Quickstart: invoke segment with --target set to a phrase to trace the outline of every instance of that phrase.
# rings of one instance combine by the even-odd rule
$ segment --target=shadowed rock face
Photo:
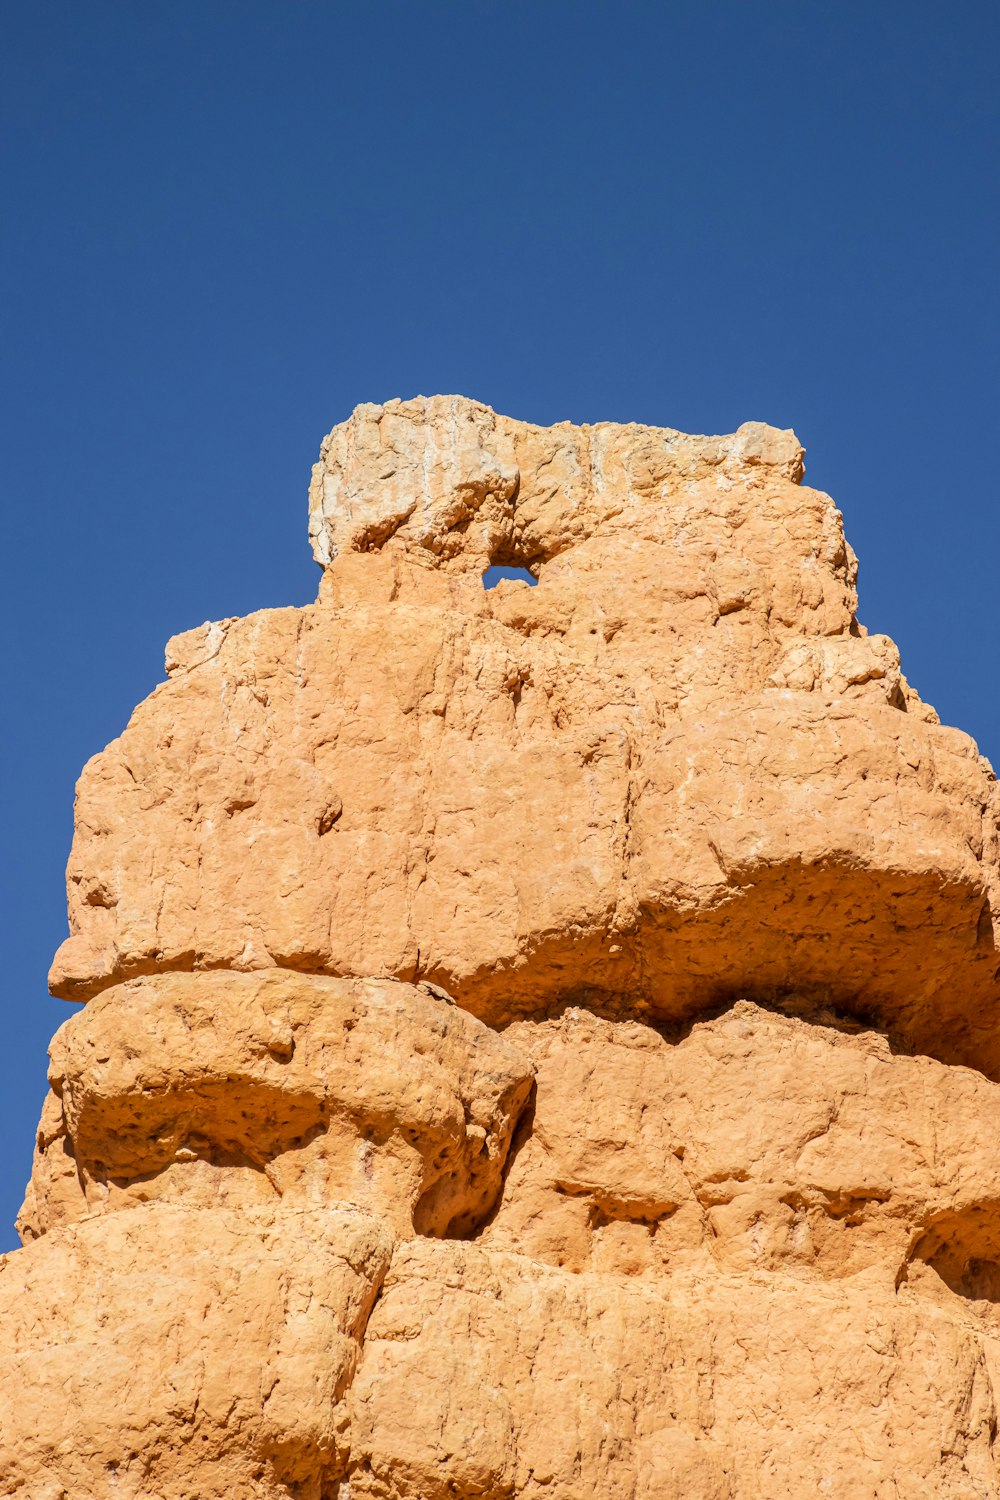
[[[325,440],[310,492],[310,538],[324,574],[317,604],[208,625],[169,642],[166,680],[81,777],[68,880],[71,932],[51,971],[54,992],[90,1002],[57,1033],[18,1251],[0,1275],[0,1496],[346,1500],[629,1500],[1000,1497],[993,1373],[1000,1330],[1000,1056],[996,783],[970,738],[939,723],[902,677],[895,647],[856,622],[855,563],[831,500],[805,486],[795,436],[753,423],[722,439],[633,426],[534,428],[457,397],[363,406]],[[541,585],[480,583],[493,563],[527,566]]]

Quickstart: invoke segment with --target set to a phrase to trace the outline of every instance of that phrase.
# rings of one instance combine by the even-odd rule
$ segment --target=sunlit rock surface
[[[854,560],[832,500],[806,487],[796,437],[753,422],[720,439],[631,425],[531,427],[456,396],[361,407],[325,439],[310,491],[310,540],[324,571],[317,604],[203,626],[168,643],[167,678],[81,776],[68,881],[71,935],[55,957],[53,991],[89,1004],[56,1034],[32,1177],[19,1223],[26,1247],[0,1261],[0,1493],[32,1500],[188,1500],[237,1495],[259,1500],[784,1500],[976,1500],[1000,1496],[995,1385],[1000,1355],[1000,1068],[997,809],[993,772],[966,735],[941,724],[903,678],[895,646],[857,622]],[[492,564],[523,566],[539,581],[481,585]]]

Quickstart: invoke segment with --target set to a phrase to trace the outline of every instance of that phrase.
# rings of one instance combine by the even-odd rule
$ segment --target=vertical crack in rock
[[[855,561],[832,500],[807,486],[796,437],[755,422],[721,438],[627,424],[536,427],[454,395],[362,406],[324,440],[310,486],[309,538],[323,573],[317,604],[203,625],[168,642],[165,681],[81,776],[67,882],[70,930],[50,973],[54,993],[89,1003],[57,1032],[17,1251],[0,1259],[0,1496],[161,1500],[771,1500],[786,1497],[1000,1500],[995,1375],[1000,1323],[1000,976],[997,782],[970,738],[940,722],[903,676],[896,646],[858,621]],[[540,584],[480,581],[491,564],[528,568]]]

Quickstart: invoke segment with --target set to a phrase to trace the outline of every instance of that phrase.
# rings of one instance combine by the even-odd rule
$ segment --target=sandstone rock
[[[857,623],[854,562],[832,500],[806,487],[795,435],[752,423],[721,439],[628,425],[534,427],[456,397],[362,407],[325,440],[310,494],[310,537],[324,572],[317,604],[203,626],[168,643],[167,678],[81,776],[68,881],[71,932],[51,971],[55,992],[90,1002],[57,1033],[17,1253],[0,1259],[0,1494],[39,1500],[716,1500],[1000,1500],[996,1391],[1000,1370],[1000,962],[993,924],[1000,892],[999,801],[992,772],[965,734],[943,726],[903,678],[895,646]],[[491,563],[527,566],[541,584],[480,585]]]
[[[63,1125],[58,1130],[55,1105],[47,1105],[34,1174],[42,1190],[22,1220],[31,1237],[90,1213],[160,1197],[205,1206],[274,1203],[319,1206],[334,1199],[384,1214],[400,1234],[459,1234],[475,1228],[496,1202],[511,1135],[532,1087],[533,1066],[506,1041],[470,1016],[405,984],[327,979],[273,970],[249,974],[160,975],[106,991],[61,1028],[52,1042],[50,1076]],[[66,1182],[66,1160],[72,1161],[75,1193],[54,1185]]]
[[[83,1221],[0,1260],[0,1323],[5,1331],[0,1373],[0,1493],[38,1500],[118,1496],[141,1500],[167,1495],[224,1500],[330,1494],[346,1465],[346,1414],[341,1401],[356,1366],[359,1341],[389,1260],[392,1239],[385,1226],[356,1209],[346,1213],[331,1202],[322,1209],[291,1211],[275,1206],[229,1212],[155,1203]]]
[[[82,1000],[132,976],[172,970],[282,966],[341,975],[431,979],[492,1025],[589,991],[616,998],[621,1014],[690,1015],[727,999],[809,991],[896,1029],[927,1050],[998,1072],[998,985],[992,902],[997,875],[995,781],[969,738],[941,726],[901,678],[895,647],[856,624],[853,559],[831,500],[801,485],[801,450],[793,436],[753,423],[720,440],[632,426],[533,428],[456,397],[365,407],[329,436],[313,480],[311,523],[316,556],[328,564],[318,605],[210,625],[170,643],[170,680],[137,710],[123,736],[89,764],[80,782],[68,887],[72,933],[52,968],[54,992]],[[490,561],[526,562],[542,581],[483,592],[479,576]]]
[[[398,1253],[367,1331],[362,1362],[348,1399],[352,1412],[351,1500],[442,1500],[453,1495],[572,1500],[774,1500],[781,1498],[955,1500],[999,1493],[993,1449],[996,1427],[992,1344],[962,1317],[894,1295],[892,1287],[858,1278],[811,1286],[777,1275],[695,1277],[682,1273],[652,1287],[609,1276],[577,1275],[472,1246],[418,1241]]]
[[[658,1280],[682,1270],[712,1280],[719,1271],[778,1271],[815,1281],[837,1280],[877,1270],[890,1289],[924,1272],[929,1248],[945,1225],[953,1254],[986,1265],[1000,1257],[1000,1165],[992,1145],[1000,1136],[1000,1088],[976,1072],[894,1052],[885,1036],[858,1028],[829,1013],[781,1014],[741,1001],[717,1018],[697,1023],[677,1039],[638,1022],[610,1022],[575,1008],[550,1021],[518,1023],[506,1032],[537,1064],[537,1094],[531,1124],[508,1172],[503,1200],[483,1238],[484,1244],[571,1269]]]

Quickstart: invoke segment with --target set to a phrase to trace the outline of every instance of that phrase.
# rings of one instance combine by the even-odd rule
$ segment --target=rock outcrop
[[[57,1033],[18,1251],[0,1261],[0,1494],[40,1500],[288,1500],[799,1500],[979,1500],[1000,1495],[996,1394],[1000,1371],[1000,987],[997,783],[970,738],[940,723],[902,676],[895,646],[858,624],[854,560],[832,501],[806,486],[795,436],[753,423],[722,439],[633,426],[534,428],[457,397],[363,406],[325,440],[310,494],[310,536],[323,576],[317,604],[203,626],[168,643],[167,678],[81,776],[68,881],[71,933],[52,966],[53,992],[89,1003]],[[486,567],[525,567],[539,582],[481,586]]]

